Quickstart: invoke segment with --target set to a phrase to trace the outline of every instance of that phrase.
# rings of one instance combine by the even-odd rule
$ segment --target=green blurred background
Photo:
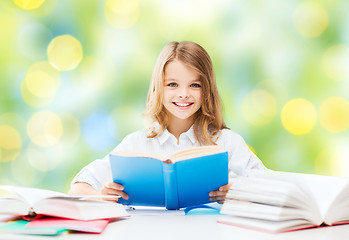
[[[289,0],[161,0],[0,0],[0,184],[11,184],[46,188],[59,191],[67,191],[72,177],[84,166],[95,159],[104,157],[129,133],[145,127],[147,121],[142,118],[149,83],[156,58],[162,47],[170,41],[190,40],[199,43],[209,52],[214,64],[218,85],[224,106],[224,117],[228,126],[242,136],[269,169],[341,176],[349,176],[348,132],[349,124],[349,16],[347,12],[349,2],[345,0],[321,0],[311,1]]]

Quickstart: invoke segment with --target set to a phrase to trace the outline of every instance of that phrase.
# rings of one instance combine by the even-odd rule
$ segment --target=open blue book
[[[228,153],[218,146],[201,146],[180,151],[171,156],[169,159],[157,154],[136,152],[118,152],[110,155],[110,161],[112,172],[114,182],[122,184],[126,193],[130,196],[128,200],[120,198],[118,202],[127,205],[150,206],[162,206],[168,209],[177,209],[211,202],[209,199],[209,192],[214,191],[219,189],[219,187],[228,183]]]

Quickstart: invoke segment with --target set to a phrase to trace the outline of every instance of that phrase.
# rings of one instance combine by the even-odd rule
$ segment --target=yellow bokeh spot
[[[131,27],[135,24],[138,19],[140,14],[139,5],[139,0],[107,0],[105,6],[104,11],[107,22],[112,26],[117,29],[126,29]]]
[[[248,122],[254,125],[260,126],[269,123],[275,116],[277,112],[277,104],[275,98],[271,94],[264,90],[255,90],[246,95],[242,102],[242,111],[243,115]]]
[[[19,7],[26,10],[31,10],[39,8],[45,1],[46,0],[13,0],[14,3]]]
[[[48,105],[52,102],[53,98],[40,98],[34,95],[30,92],[26,86],[25,82],[22,82],[21,86],[20,84],[20,90],[23,101],[32,107],[36,108],[43,107],[47,106]]]
[[[47,49],[47,53],[50,64],[58,70],[61,71],[67,71],[75,69],[80,63],[83,57],[83,52],[82,47],[80,43],[77,39],[70,35],[62,35],[53,39],[50,43]]]
[[[62,123],[60,117],[53,113],[48,111],[41,111],[32,115],[28,123],[27,127],[27,131],[30,138],[35,144],[39,146],[44,147],[52,146],[58,143],[62,135],[63,128]]]
[[[8,112],[0,115],[0,162],[9,162],[14,160],[18,157],[22,150],[23,141],[24,141],[22,134],[25,132],[25,128],[23,128],[26,122],[22,117],[15,113]]]
[[[54,78],[50,77],[49,75],[44,72],[33,72],[27,74],[25,79],[28,90],[34,95],[40,98],[45,98],[54,96],[56,92],[57,88]]]
[[[20,135],[17,130],[7,125],[0,125],[0,148],[8,149],[10,149],[8,150],[21,148],[22,144],[22,140]]]
[[[348,159],[349,155],[347,150],[347,146],[342,146],[336,145],[324,149],[320,152],[315,160],[315,166],[317,175],[318,174],[338,176],[344,177],[348,177],[349,167],[349,163]]]
[[[349,102],[345,99],[341,97],[333,97],[325,100],[321,105],[319,111],[319,119],[322,126],[327,130],[331,132],[342,132],[348,129],[349,127]]]
[[[327,50],[323,56],[322,61],[322,65],[325,72],[327,76],[334,80],[338,80],[339,81],[344,80],[348,80],[349,78],[349,49],[347,46],[343,45],[339,45],[331,47]]]
[[[293,21],[296,29],[302,36],[310,38],[312,37],[316,37],[320,35],[324,32],[328,25],[328,15],[326,10],[319,4],[316,2],[310,1],[308,2],[304,2],[299,5],[294,12]]]
[[[286,130],[295,135],[300,135],[308,133],[312,130],[316,123],[317,119],[316,114],[316,110],[312,103],[311,103],[305,99],[301,98],[296,98],[298,99],[293,99],[287,102],[282,109],[281,114],[281,120],[283,125]]]
[[[33,107],[42,107],[46,106],[52,102],[60,85],[60,73],[55,69],[47,62],[39,62],[32,65],[28,70],[25,77],[20,86],[21,95],[24,101],[29,105]]]

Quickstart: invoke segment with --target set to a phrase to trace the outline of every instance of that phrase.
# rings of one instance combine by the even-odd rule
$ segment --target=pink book
[[[28,228],[36,228],[55,227],[64,228],[69,230],[85,232],[92,233],[101,233],[106,227],[109,222],[109,220],[108,219],[96,220],[80,220],[52,218],[43,218],[41,219],[37,219],[30,222],[25,226]]]

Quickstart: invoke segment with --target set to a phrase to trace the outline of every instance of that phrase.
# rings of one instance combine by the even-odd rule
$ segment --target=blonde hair
[[[153,72],[147,99],[145,115],[151,118],[153,122],[157,122],[161,125],[159,130],[152,129],[148,134],[147,138],[152,138],[161,134],[168,126],[168,117],[163,105],[164,70],[167,64],[173,60],[177,60],[191,68],[199,74],[201,82],[203,99],[201,108],[196,113],[196,118],[194,124],[194,134],[200,145],[207,144],[215,145],[215,136],[219,130],[227,128],[223,120],[222,113],[222,107],[221,102],[217,88],[212,62],[207,52],[199,45],[193,42],[188,41],[178,42],[173,41],[164,46],[157,59]]]

